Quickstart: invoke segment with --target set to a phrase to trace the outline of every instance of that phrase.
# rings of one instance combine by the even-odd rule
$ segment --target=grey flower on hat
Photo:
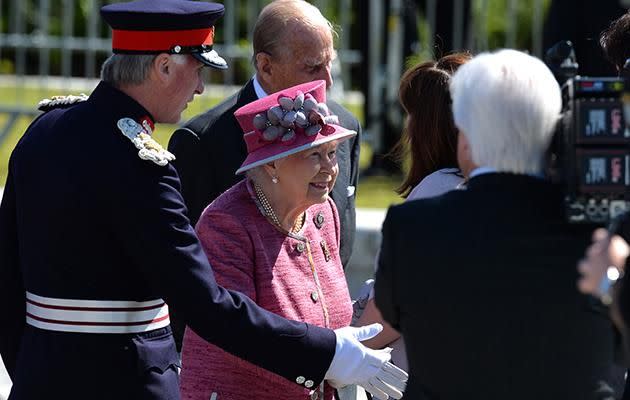
[[[318,134],[322,129],[322,127],[328,124],[339,124],[339,120],[337,116],[330,113],[325,103],[318,103],[314,97],[309,93],[305,94],[299,90],[294,98],[283,96],[278,99],[278,104],[270,108],[265,112],[256,114],[253,120],[253,124],[256,129],[262,132],[262,138],[266,141],[274,141],[279,139],[284,143],[292,142],[296,136],[296,130],[303,133],[308,136],[312,136]]]

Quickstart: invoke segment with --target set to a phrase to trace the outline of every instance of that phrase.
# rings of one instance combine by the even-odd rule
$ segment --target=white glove
[[[372,324],[361,327],[344,327],[334,331],[337,339],[335,354],[325,377],[333,387],[341,387],[351,384],[356,384],[361,386],[375,397],[381,400],[387,400],[389,396],[400,400],[408,377],[407,373],[389,362],[391,349],[373,350],[364,346],[359,342],[376,336],[382,329],[382,324]]]

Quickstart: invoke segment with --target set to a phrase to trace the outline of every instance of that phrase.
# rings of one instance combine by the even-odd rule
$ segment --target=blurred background
[[[364,128],[362,152],[362,178],[357,194],[358,207],[381,208],[402,200],[392,191],[401,180],[401,168],[384,156],[399,137],[404,119],[397,101],[398,82],[406,66],[444,54],[455,49],[469,49],[475,52],[502,47],[523,49],[539,56],[543,54],[543,34],[545,18],[552,0],[312,0],[336,26],[338,58],[334,66],[335,82],[331,95],[357,115]],[[6,179],[6,167],[9,154],[31,120],[37,115],[36,106],[39,100],[53,95],[88,93],[95,87],[102,63],[110,54],[110,31],[97,14],[100,6],[114,1],[91,0],[0,0],[0,187]],[[207,69],[206,90],[186,111],[183,121],[212,106],[233,92],[253,75],[251,41],[253,26],[259,12],[269,1],[217,0],[226,6],[226,16],[219,21],[216,40],[219,53],[227,59],[230,67],[226,72]],[[165,146],[174,126],[161,126],[157,134],[157,140]]]

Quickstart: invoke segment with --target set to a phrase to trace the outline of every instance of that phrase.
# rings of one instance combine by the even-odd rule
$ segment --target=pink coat
[[[196,227],[201,242],[212,266],[217,282],[227,288],[243,292],[263,308],[288,318],[334,329],[350,325],[352,310],[348,288],[339,255],[339,218],[333,201],[329,199],[325,203],[312,206],[306,212],[305,224],[297,235],[276,228],[261,212],[250,181],[244,180],[227,191],[205,209]],[[320,388],[307,389],[231,355],[217,347],[207,343],[187,328],[184,338],[181,383],[182,399],[210,399],[214,391],[218,400],[285,400],[319,398],[333,399],[333,389],[325,383],[323,395]]]

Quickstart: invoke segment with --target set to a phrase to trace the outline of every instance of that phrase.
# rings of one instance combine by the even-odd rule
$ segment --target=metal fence
[[[97,57],[109,54],[111,47],[111,32],[106,29],[107,35],[102,35],[103,23],[99,15],[100,6],[116,2],[111,0],[37,0],[30,2],[22,0],[0,0],[0,20],[3,10],[8,10],[8,26],[0,26],[0,59],[4,49],[15,49],[14,63],[16,76],[23,76],[26,72],[26,54],[35,50],[39,53],[38,72],[39,76],[49,76],[51,72],[50,52],[56,50],[61,50],[61,77],[71,77],[72,58],[79,52],[85,57],[84,71],[80,74],[87,78],[97,78],[99,69]],[[219,22],[219,31],[223,32],[224,42],[216,45],[217,50],[224,56],[232,60],[251,58],[251,50],[241,45],[243,39],[251,39],[253,27],[259,11],[270,1],[250,0],[223,0],[227,10],[241,10],[237,12],[227,12]],[[336,23],[344,34],[340,36],[338,54],[342,66],[359,63],[361,59],[360,51],[350,48],[347,32],[351,32],[354,27],[350,19],[353,0],[317,0],[312,2],[326,13],[340,15]],[[77,3],[82,3],[85,10],[85,32],[76,32],[75,10]],[[58,6],[61,11],[61,32],[53,35],[51,31],[50,21],[53,13],[59,14]],[[233,70],[226,70],[224,81],[228,84],[242,83],[234,81]],[[238,21],[243,10],[245,10],[246,22],[244,31]],[[36,21],[32,29],[27,30],[27,21],[31,22]],[[342,75],[347,76],[347,68],[342,68]],[[3,7],[3,2],[8,2],[8,7]]]
[[[31,60],[36,60],[35,78],[40,86],[45,88],[59,81],[64,88],[73,74],[88,78],[97,78],[100,61],[110,53],[110,31],[104,27],[98,12],[101,6],[116,1],[109,0],[0,0],[0,21],[9,21],[0,28],[0,60],[11,52],[10,63],[15,67],[11,77],[16,87],[14,100],[9,106],[0,99],[0,113],[10,114],[4,125],[0,130],[0,143],[19,115],[35,115],[34,105],[21,105],[20,98],[27,71],[33,73],[34,67],[26,64]],[[338,63],[335,67],[335,96],[340,97],[351,81],[356,88],[353,71],[364,66],[367,70],[367,78],[361,90],[368,100],[365,106],[365,137],[376,150],[380,148],[383,117],[383,104],[390,105],[396,103],[398,83],[404,67],[402,44],[403,26],[403,5],[406,0],[312,0],[315,5],[336,24],[340,33],[337,43]],[[466,48],[476,51],[488,49],[487,19],[490,3],[501,3],[506,11],[505,47],[515,47],[517,34],[517,6],[522,0],[453,0],[452,32],[454,48]],[[222,0],[228,11],[218,24],[224,40],[216,48],[231,63],[246,61],[251,58],[251,35],[258,13],[269,0]],[[542,27],[545,0],[526,0],[531,6],[532,53],[538,56],[542,54]],[[430,52],[433,47],[433,38],[438,0],[425,0],[421,10],[422,18],[429,30],[422,47]],[[221,78],[227,84],[241,84],[233,69],[227,69]],[[359,49],[357,44],[351,43],[351,37],[366,35],[370,38],[367,48]],[[358,7],[368,7],[369,21],[361,21],[356,11]],[[73,70],[73,59],[80,56],[83,61],[81,71]],[[53,55],[60,58],[55,65],[58,72],[52,76]],[[75,15],[76,5],[81,5],[82,16]],[[397,118],[395,108],[391,107],[390,118]],[[58,25],[53,35],[52,16]],[[464,11],[466,1],[470,4],[468,16]],[[466,19],[468,28],[465,32],[462,28]]]

